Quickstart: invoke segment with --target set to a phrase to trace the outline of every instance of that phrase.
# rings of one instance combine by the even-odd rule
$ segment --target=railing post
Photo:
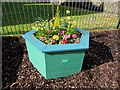
[[[54,17],[54,2],[52,0],[51,4],[52,2],[52,17]]]
[[[120,22],[120,18],[119,16],[118,22],[116,28],[117,30],[119,28]]]

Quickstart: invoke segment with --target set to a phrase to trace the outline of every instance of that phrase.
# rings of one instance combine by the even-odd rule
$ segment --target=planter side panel
[[[45,77],[46,77],[46,70],[45,59],[44,55],[45,57],[44,53],[43,53],[35,46],[30,42],[26,40],[26,44],[29,57],[29,59],[33,65],[41,74],[42,75]]]
[[[81,71],[83,60],[85,54],[85,50],[81,50],[83,51],[75,51],[65,52],[53,53],[45,54],[46,64],[47,68],[46,66],[46,72],[47,78],[45,79],[55,78],[68,76],[79,72]]]

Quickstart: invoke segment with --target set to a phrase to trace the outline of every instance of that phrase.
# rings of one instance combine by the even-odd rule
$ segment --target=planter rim
[[[34,29],[28,32],[21,36],[26,40],[27,40],[36,46],[40,51],[44,53],[57,52],[65,51],[78,50],[85,50],[89,48],[89,31],[87,31],[77,28],[74,29],[82,33],[80,40],[80,43],[65,44],[51,45],[47,45],[33,36],[33,33],[37,30]]]

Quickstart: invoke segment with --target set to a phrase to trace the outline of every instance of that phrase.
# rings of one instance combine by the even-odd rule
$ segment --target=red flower
[[[65,44],[69,43],[69,41],[65,39],[64,40],[63,38],[62,43]]]
[[[52,33],[50,32],[53,32],[49,30],[45,32]]]

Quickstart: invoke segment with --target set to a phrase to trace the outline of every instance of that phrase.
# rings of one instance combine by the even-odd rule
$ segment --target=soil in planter
[[[3,79],[2,77],[3,83],[3,89],[10,88],[33,88],[31,89],[38,88],[110,88],[120,88],[120,81],[118,77],[119,73],[118,71],[120,64],[119,66],[118,60],[120,60],[120,57],[118,53],[120,41],[118,37],[118,31],[114,30],[112,31],[92,32],[91,31],[90,42],[90,47],[87,51],[84,60],[83,65],[82,72],[72,75],[65,77],[47,80],[44,79],[33,66],[30,62],[28,56],[23,38],[10,38],[6,37],[2,39],[3,45],[2,49],[3,51],[3,74]],[[13,55],[10,54],[14,53],[13,54]],[[7,62],[8,60],[9,62],[9,63]],[[17,55],[17,59],[16,57]]]

